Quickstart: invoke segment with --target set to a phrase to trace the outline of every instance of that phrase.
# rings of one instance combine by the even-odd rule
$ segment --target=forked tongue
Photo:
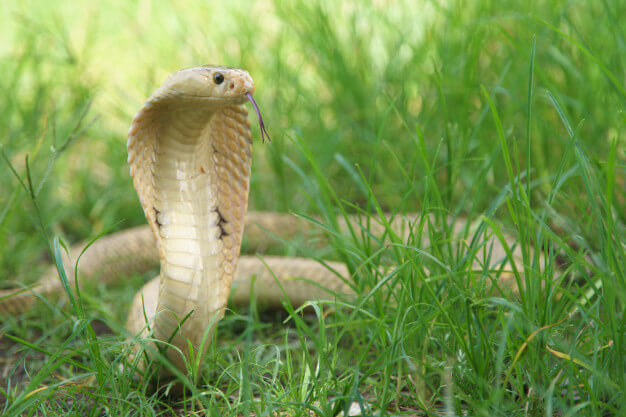
[[[251,94],[249,92],[245,93],[245,94],[249,100],[252,104],[257,114],[259,121],[259,125],[261,133],[262,138],[262,142],[264,142],[266,137],[269,143],[271,139],[266,129],[259,109]]]

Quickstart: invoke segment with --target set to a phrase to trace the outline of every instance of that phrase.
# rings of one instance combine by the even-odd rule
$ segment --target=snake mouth
[[[207,102],[213,102],[221,104],[229,103],[236,104],[242,104],[246,102],[246,97],[239,96],[231,97],[220,97],[197,95],[181,93],[177,93],[174,97],[193,100],[201,100]]]

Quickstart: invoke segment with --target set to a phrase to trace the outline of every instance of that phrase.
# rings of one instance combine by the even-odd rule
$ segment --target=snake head
[[[248,72],[244,70],[225,66],[212,66],[208,65],[180,70],[170,75],[159,89],[167,96],[173,98],[196,98],[214,101],[220,105],[227,101],[236,104],[242,104],[248,99],[246,94],[253,94],[255,89],[253,81]]]
[[[205,65],[205,66],[189,68],[178,71],[169,76],[164,83],[148,100],[149,104],[162,103],[172,100],[179,102],[186,101],[194,105],[198,105],[200,100],[203,105],[216,108],[228,103],[242,104],[249,100],[257,113],[262,139],[270,141],[270,137],[266,129],[259,109],[253,97],[255,87],[252,79],[247,71],[233,67],[214,65]]]

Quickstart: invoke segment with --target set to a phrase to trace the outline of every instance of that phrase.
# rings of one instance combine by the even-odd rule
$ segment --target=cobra
[[[150,97],[134,117],[128,135],[128,161],[135,188],[156,242],[160,261],[160,275],[141,290],[132,305],[126,328],[135,335],[145,329],[147,315],[156,339],[169,342],[174,348],[167,349],[167,355],[180,370],[185,371],[189,360],[189,342],[197,349],[209,338],[217,321],[223,317],[238,262],[247,209],[251,167],[252,139],[245,103],[250,100],[258,114],[262,135],[266,134],[260,113],[253,99],[254,83],[247,71],[223,66],[205,66],[178,71],[173,74]],[[248,267],[258,271],[247,271],[248,276],[262,274],[262,263],[248,260]]]

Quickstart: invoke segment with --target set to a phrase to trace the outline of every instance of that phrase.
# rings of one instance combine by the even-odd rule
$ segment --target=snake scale
[[[347,266],[337,262],[326,262],[325,266],[311,259],[271,257],[239,257],[245,224],[248,247],[254,250],[267,239],[266,230],[288,239],[298,234],[310,232],[310,226],[290,215],[247,211],[252,147],[252,138],[245,103],[250,100],[259,116],[262,136],[265,128],[253,97],[255,84],[245,70],[222,66],[202,66],[174,72],[148,99],[134,117],[128,135],[127,149],[131,175],[149,226],[130,229],[97,240],[82,256],[79,264],[80,278],[97,277],[105,282],[130,272],[144,272],[160,261],[160,273],[136,294],[128,316],[127,330],[134,335],[146,332],[146,316],[156,339],[169,342],[177,349],[167,349],[167,355],[177,368],[186,373],[189,356],[189,341],[197,349],[223,316],[229,295],[234,302],[249,300],[250,278],[256,276],[255,295],[266,305],[279,305],[285,295],[295,306],[316,298],[352,293]],[[0,291],[0,314],[16,314],[28,308],[35,299],[34,294],[49,296],[62,292],[56,269],[52,266],[35,286],[26,291],[13,289]],[[395,218],[391,226],[405,236],[417,216],[409,215]],[[64,261],[65,271],[72,272],[84,245],[72,246]],[[494,239],[493,259],[505,258],[503,247]],[[371,234],[383,233],[384,227],[373,221]]]

